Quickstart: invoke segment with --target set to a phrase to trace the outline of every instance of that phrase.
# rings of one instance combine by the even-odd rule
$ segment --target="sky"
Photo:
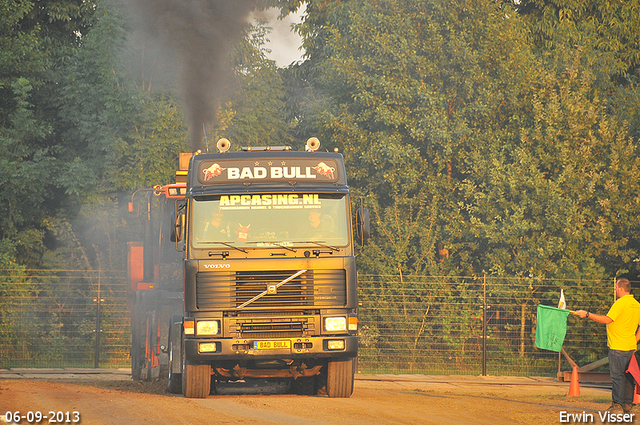
[[[302,59],[303,52],[300,48],[301,44],[301,38],[296,34],[291,31],[291,24],[300,22],[303,11],[299,11],[295,14],[288,15],[285,19],[281,20],[277,19],[279,12],[277,9],[271,9],[262,12],[264,17],[270,22],[269,25],[274,30],[267,37],[270,41],[265,47],[273,51],[267,56],[276,62],[279,67],[285,67],[294,62]]]
[[[229,53],[236,41],[243,36],[244,24],[253,17],[259,17],[268,22],[273,31],[266,36],[270,41],[264,48],[271,51],[267,56],[276,62],[277,66],[283,68],[302,59],[301,38],[291,30],[292,22],[301,22],[302,12],[291,14],[282,20],[278,19],[279,8],[254,13],[255,0],[205,0],[190,2],[179,0],[128,0],[132,12],[138,19],[136,26],[143,29],[137,33],[142,39],[142,45],[146,45],[145,40],[157,47],[157,54],[150,54],[146,49],[143,67],[149,65],[163,70],[163,62],[169,63],[169,68],[177,74],[177,85],[182,95],[192,151],[201,148],[204,142],[205,126],[216,121],[218,108],[229,94],[232,69],[229,62]]]

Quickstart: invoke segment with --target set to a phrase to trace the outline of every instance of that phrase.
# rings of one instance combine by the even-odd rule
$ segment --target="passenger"
[[[313,241],[323,240],[334,235],[334,226],[332,217],[326,214],[325,215],[321,209],[313,209],[309,211],[308,221],[305,227],[304,234],[305,236]]]
[[[322,214],[320,210],[311,210],[309,213],[309,224],[312,228],[317,230],[321,225],[321,216]]]

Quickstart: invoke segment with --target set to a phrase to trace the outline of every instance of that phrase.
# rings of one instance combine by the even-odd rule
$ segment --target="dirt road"
[[[275,385],[259,382],[219,385],[219,394],[203,399],[188,399],[164,392],[165,381],[154,383],[136,383],[126,379],[80,379],[69,382],[64,380],[0,379],[0,423],[6,422],[5,412],[18,412],[24,417],[31,411],[31,417],[20,420],[22,424],[37,423],[35,412],[51,417],[54,412],[63,423],[79,423],[87,425],[116,424],[296,424],[510,424],[561,424],[561,412],[568,414],[591,414],[595,420],[586,423],[601,423],[598,412],[606,409],[610,399],[610,390],[581,386],[581,397],[567,397],[569,383],[559,384],[550,379],[410,376],[358,375],[353,396],[348,399],[332,399],[321,396],[298,396],[286,394],[286,384]]]

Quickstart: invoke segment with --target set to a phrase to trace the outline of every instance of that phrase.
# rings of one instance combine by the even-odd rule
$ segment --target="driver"
[[[213,209],[211,219],[205,223],[202,239],[206,241],[218,241],[221,239],[226,242],[231,236],[231,230],[229,224],[223,222],[224,215],[218,205]]]

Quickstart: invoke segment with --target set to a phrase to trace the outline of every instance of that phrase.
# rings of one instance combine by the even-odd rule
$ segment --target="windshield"
[[[192,206],[192,243],[194,248],[211,248],[232,246],[237,248],[311,246],[327,245],[331,247],[346,246],[348,242],[347,200],[344,195],[322,194],[303,194],[266,194],[224,195],[204,200],[194,200]]]

